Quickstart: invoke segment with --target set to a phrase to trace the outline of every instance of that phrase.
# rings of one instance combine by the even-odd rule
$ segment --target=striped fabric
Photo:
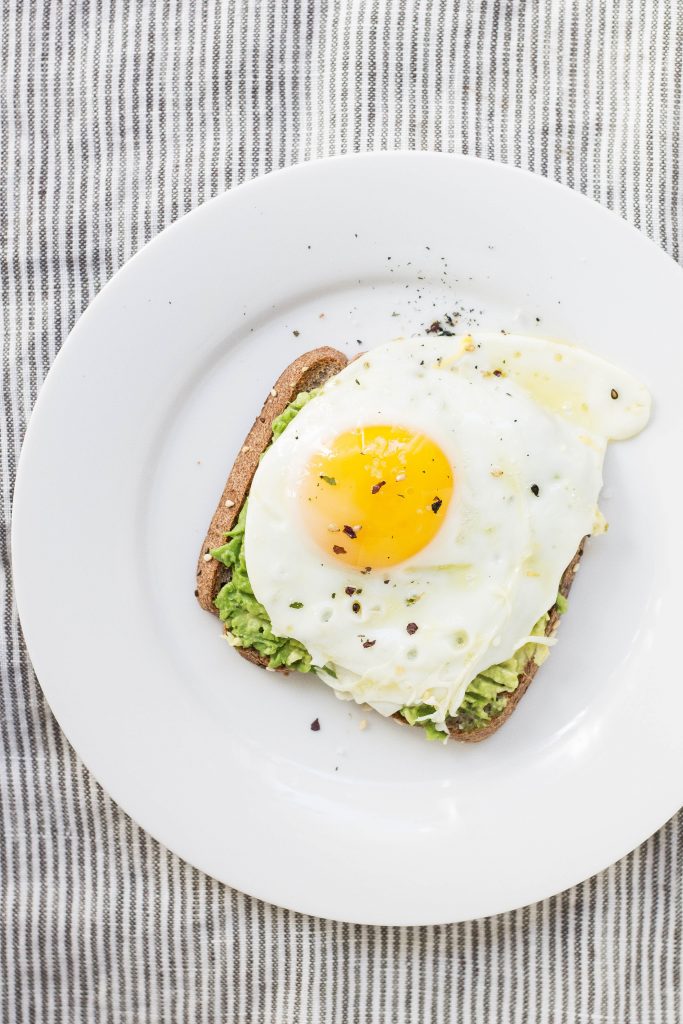
[[[345,1022],[680,1022],[683,819],[680,815],[625,861],[557,898],[506,916],[455,926],[415,929],[352,927],[281,911],[234,892],[188,867],[133,824],[84,769],[46,707],[25,650],[12,597],[8,543],[11,493],[23,431],[49,365],[79,314],[121,264],[164,226],[212,195],[274,167],[351,150],[409,147],[471,153],[527,167],[586,192],[636,224],[677,259],[682,253],[683,210],[679,175],[683,49],[682,0],[208,0],[0,0],[0,287],[3,333],[0,404],[0,460],[3,645],[0,649],[0,1021],[5,1022],[109,1022],[113,1024]]]

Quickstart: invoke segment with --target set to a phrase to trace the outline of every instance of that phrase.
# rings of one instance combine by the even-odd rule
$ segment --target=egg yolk
[[[444,521],[453,490],[453,474],[449,463],[441,448],[425,435],[394,425],[371,425],[342,433],[309,461],[300,494],[309,534],[328,556],[360,570],[381,569],[403,562],[425,547],[436,535]]]

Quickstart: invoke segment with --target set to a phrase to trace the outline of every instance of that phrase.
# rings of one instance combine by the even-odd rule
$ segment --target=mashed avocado
[[[506,696],[517,688],[519,676],[528,662],[533,659],[539,666],[549,653],[547,646],[531,643],[527,643],[505,662],[491,667],[477,676],[469,685],[457,713],[457,723],[460,730],[467,732],[486,725],[504,709],[506,702]],[[530,635],[543,636],[550,615],[546,612],[534,626]]]
[[[212,556],[231,569],[231,578],[220,590],[214,602],[218,610],[220,618],[226,625],[229,641],[234,646],[254,649],[267,658],[271,669],[286,667],[302,672],[310,672],[313,667],[310,655],[303,645],[294,639],[274,636],[266,609],[257,600],[252,590],[247,571],[244,550],[244,539],[247,504],[245,500],[235,527],[226,534],[226,544],[212,551]],[[320,390],[312,390],[298,395],[272,424],[273,439],[277,439],[307,402],[318,394]]]
[[[227,626],[229,643],[237,647],[252,648],[269,659],[269,668],[287,667],[302,672],[312,671],[311,657],[304,647],[295,639],[278,637],[273,634],[268,614],[255,597],[247,573],[244,551],[244,535],[247,505],[245,501],[235,526],[227,535],[227,543],[211,552],[214,557],[232,570],[231,579],[220,590],[214,602],[218,610],[220,618]]]
[[[296,639],[274,636],[266,609],[255,598],[248,576],[244,552],[244,539],[247,505],[245,501],[235,526],[226,535],[226,543],[211,552],[212,556],[231,570],[231,578],[220,590],[215,601],[221,620],[225,623],[229,641],[234,646],[254,649],[267,658],[270,669],[285,667],[302,672],[315,670],[310,654]],[[476,677],[469,685],[456,717],[449,721],[466,733],[485,726],[504,709],[507,695],[516,690],[519,675],[531,657],[540,665],[549,652],[546,646],[530,642],[522,647],[506,662],[491,667]],[[434,708],[426,704],[402,709],[400,713],[410,725],[421,725],[429,739],[444,739],[445,734],[427,717],[434,713]],[[299,394],[272,423],[273,440],[277,439],[305,405],[319,394],[319,389]],[[544,635],[549,616],[547,612],[534,626],[530,635],[540,636]],[[558,594],[557,607],[561,615],[567,609],[566,599]],[[324,670],[334,675],[333,666],[323,666]]]
[[[277,439],[284,431],[289,424],[309,401],[318,395],[321,389],[317,388],[307,392],[301,392],[296,397],[284,410],[280,415],[273,420],[272,429],[273,441]]]
[[[528,661],[533,659],[539,666],[549,653],[546,646],[529,642],[522,647],[508,660],[500,664],[492,666],[480,674],[469,684],[456,716],[448,721],[450,725],[456,725],[462,732],[471,732],[488,724],[504,709],[507,696],[517,688],[520,675]],[[430,705],[403,708],[400,713],[409,723],[423,725],[429,739],[444,739],[445,733],[439,730],[426,716],[433,714],[435,709]],[[550,615],[546,612],[534,626],[530,635],[543,636]]]

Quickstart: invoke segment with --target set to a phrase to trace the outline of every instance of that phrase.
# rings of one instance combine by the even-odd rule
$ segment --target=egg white
[[[543,339],[483,334],[474,336],[413,338],[384,344],[346,367],[302,411],[262,459],[251,487],[246,523],[245,556],[253,590],[268,612],[275,634],[294,637],[307,647],[316,665],[332,667],[336,675],[318,673],[340,696],[369,704],[385,716],[419,702],[434,705],[437,724],[457,711],[469,683],[481,671],[512,656],[528,637],[531,627],[555,601],[559,580],[583,537],[595,529],[606,442],[636,434],[647,422],[651,403],[646,389],[627,373],[582,350]],[[441,447],[451,464],[456,481],[453,496],[439,532],[425,548],[401,565],[363,575],[326,556],[304,529],[299,490],[311,455],[344,431],[378,422],[402,426],[427,435]],[[358,612],[344,591],[346,586],[361,587]]]

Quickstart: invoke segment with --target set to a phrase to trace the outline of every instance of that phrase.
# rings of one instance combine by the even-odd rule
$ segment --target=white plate
[[[321,161],[274,174],[215,199],[162,233],[115,276],[79,321],[41,392],[23,450],[16,492],[13,542],[17,597],[29,649],[47,698],[73,745],[107,790],[145,828],[194,865],[250,894],[300,911],[357,922],[405,924],[448,922],[496,913],[554,894],[612,863],[652,833],[683,803],[679,654],[682,551],[680,459],[682,393],[683,276],[674,263],[620,219],[562,187],[503,166],[450,155],[386,154]],[[463,311],[462,325],[554,336],[580,343],[635,371],[652,389],[656,412],[643,435],[609,451],[604,505],[611,531],[589,546],[555,650],[509,723],[489,741],[473,746],[429,744],[419,733],[337,700],[324,685],[305,677],[287,679],[253,668],[228,648],[216,620],[198,608],[193,595],[196,552],[237,449],[274,378],[297,353],[326,342],[352,352],[424,326],[453,308]]]

